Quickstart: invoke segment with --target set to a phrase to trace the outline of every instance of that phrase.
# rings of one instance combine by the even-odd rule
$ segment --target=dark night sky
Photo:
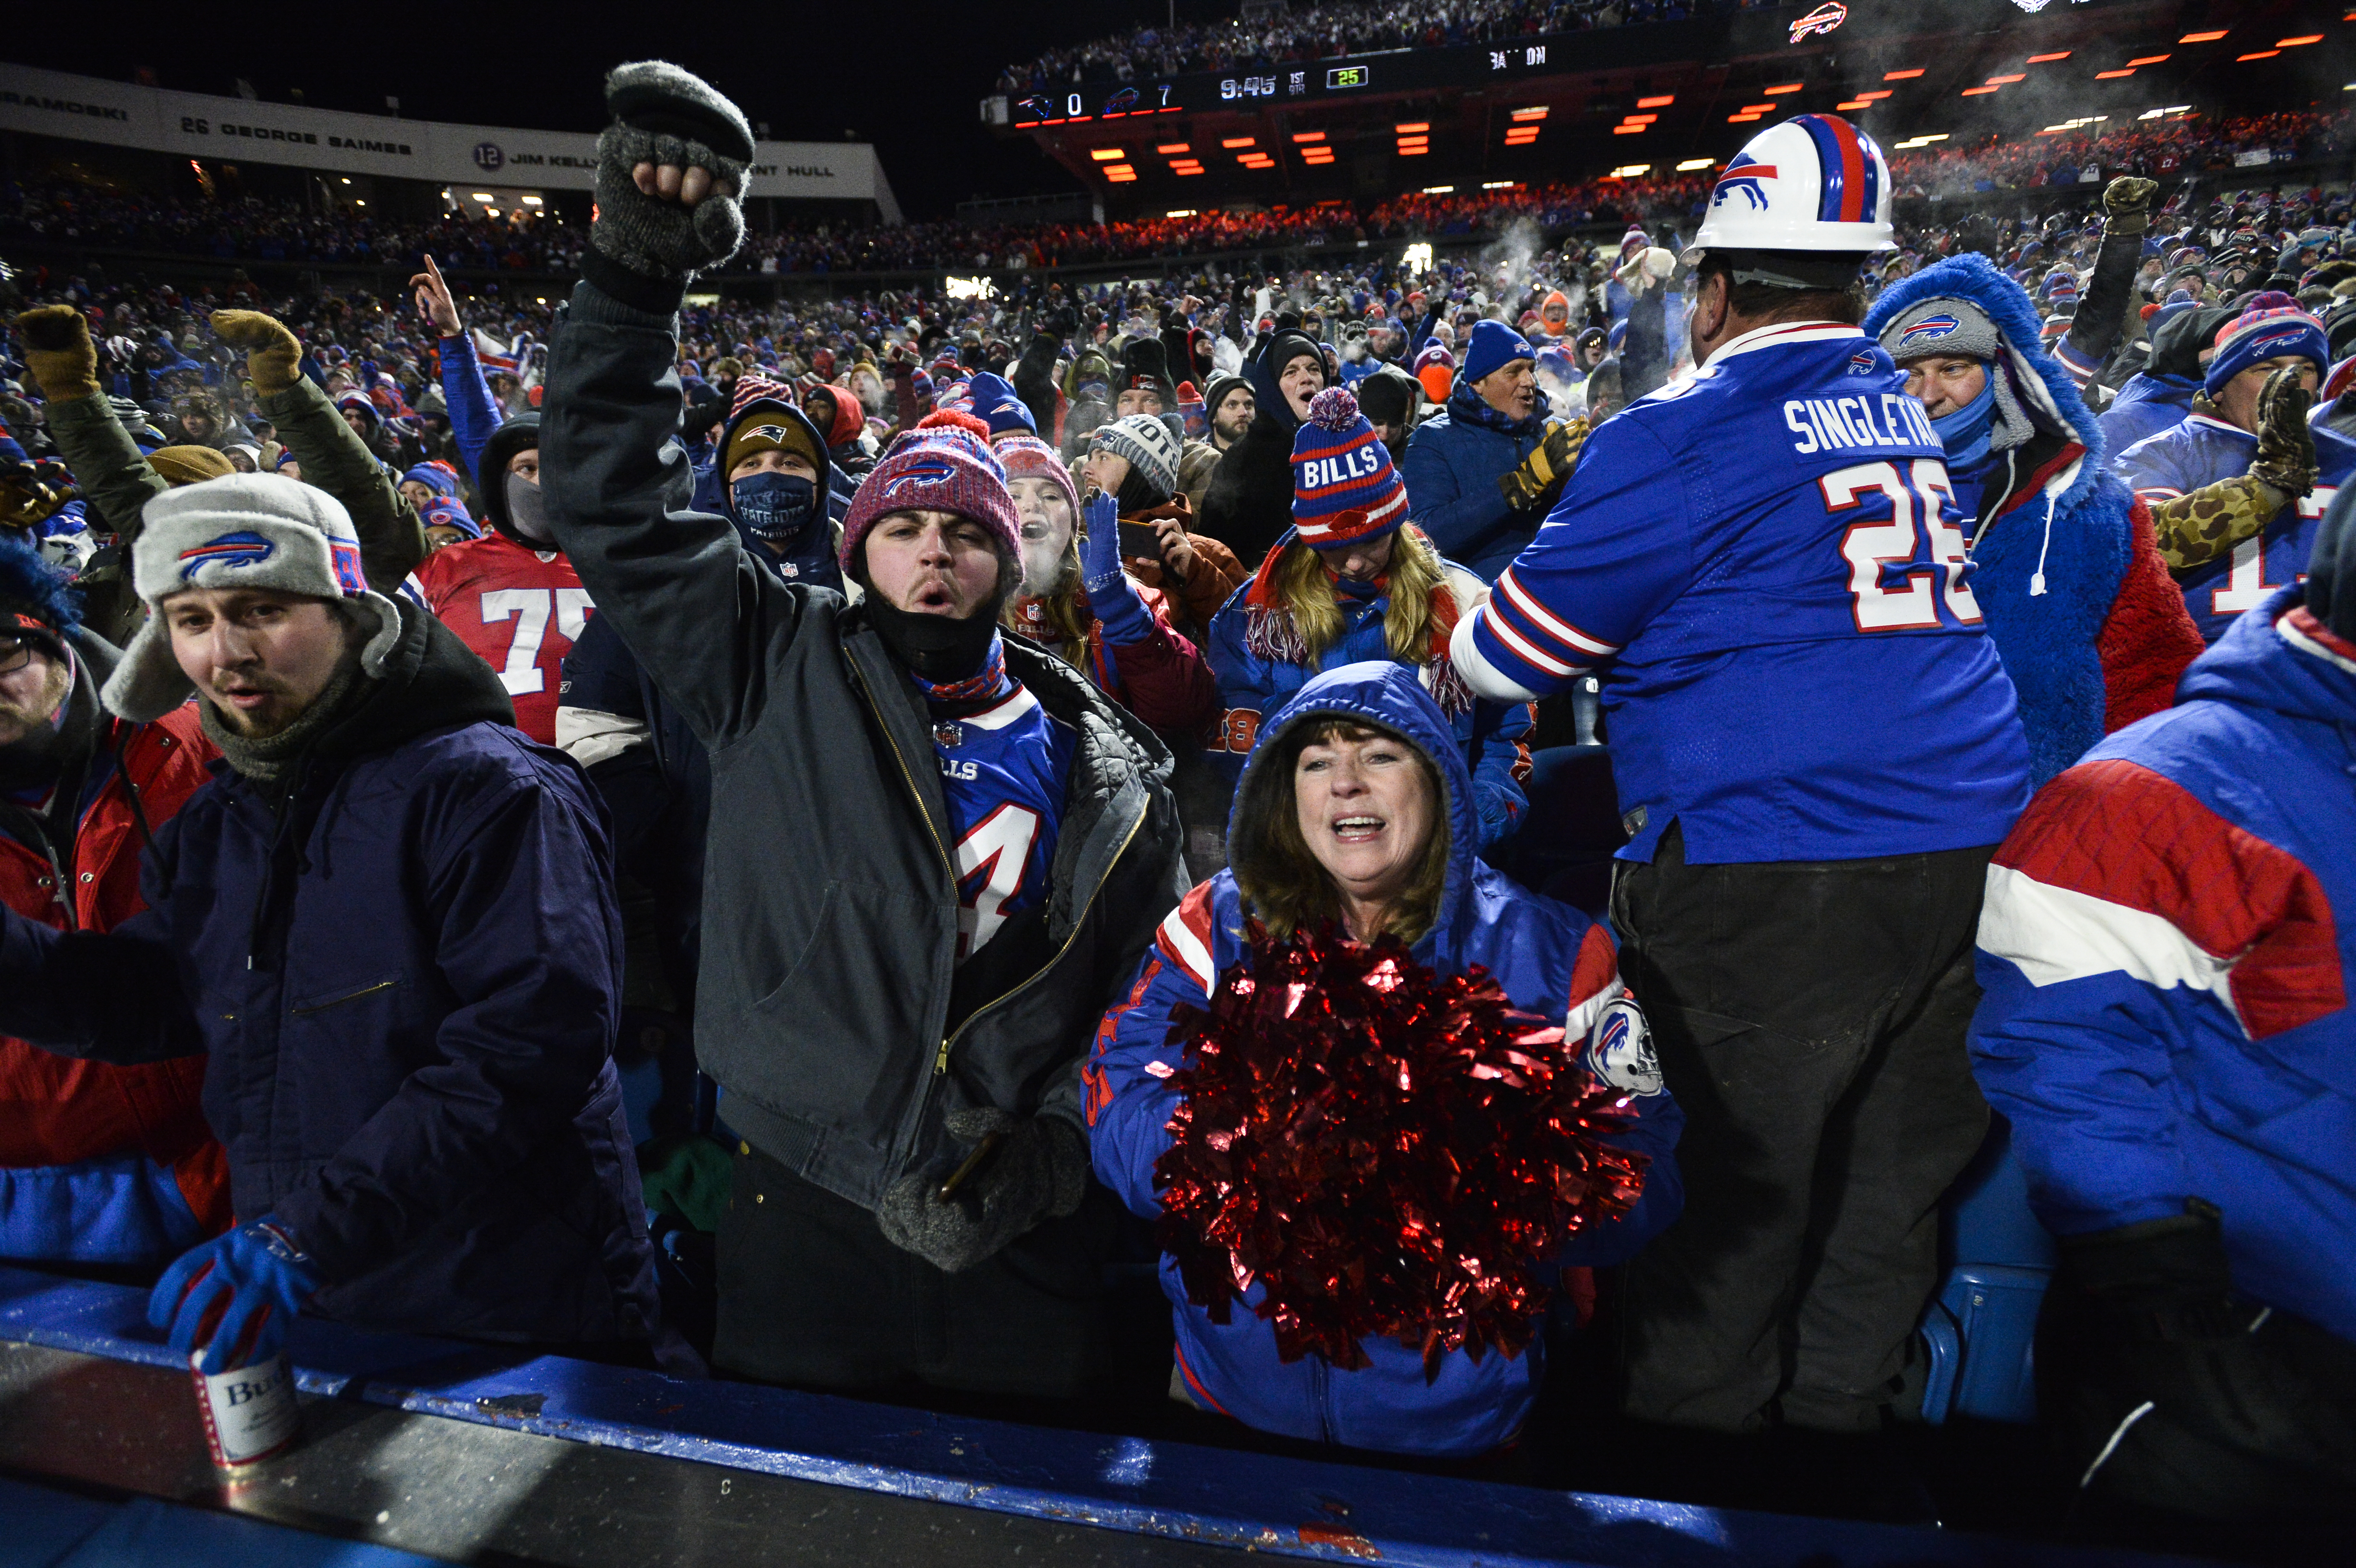
[[[1076,188],[1070,176],[1021,142],[1001,142],[980,127],[977,107],[1005,62],[1167,16],[1168,0],[999,0],[999,4],[846,0],[810,5],[527,4],[486,0],[469,5],[341,0],[220,5],[67,5],[55,0],[20,0],[0,41],[0,60],[125,80],[144,64],[169,89],[229,94],[242,76],[268,101],[287,102],[297,87],[313,106],[382,113],[384,94],[398,94],[405,117],[593,132],[603,123],[599,77],[613,63],[650,55],[671,59],[712,80],[779,139],[840,140],[847,129],[876,144],[886,175],[910,218],[943,216],[963,197]],[[1234,14],[1234,0],[1178,0],[1182,20]]]

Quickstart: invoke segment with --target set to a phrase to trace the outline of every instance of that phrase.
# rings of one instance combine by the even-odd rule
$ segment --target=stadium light
[[[1988,85],[2000,86],[2019,82],[2025,80],[2025,73],[2012,73],[2011,74],[1993,75],[1985,80]]]
[[[1422,194],[1431,195],[1445,194],[1453,194],[1455,187],[1451,184],[1433,187],[1423,187]]]
[[[1984,85],[1963,90],[1961,96],[1972,96],[1992,94],[2001,90],[1997,86]]]
[[[1883,80],[1889,81],[1918,79],[1924,75],[1926,68],[1913,68],[1886,71]]]
[[[1714,160],[1708,158],[1698,158],[1678,163],[1676,166],[1676,172],[1691,172],[1714,167]]]
[[[1173,219],[1190,218],[1197,215],[1197,209],[1171,209],[1164,214],[1167,219]]]
[[[2098,80],[2120,79],[2132,76],[2136,72],[2132,67],[2105,72],[2097,72],[2094,79]]]
[[[1901,150],[1912,149],[1933,143],[1949,139],[1950,133],[1925,133],[1894,144],[1895,148]]]
[[[1622,124],[1613,128],[1612,132],[1613,135],[1620,135],[1644,133],[1649,127],[1642,124]]]
[[[1326,133],[1323,131],[1295,132],[1291,139],[1297,144],[1319,143],[1325,140]]]
[[[341,184],[349,186],[352,182],[349,176],[342,176],[340,180]]]
[[[1728,123],[1744,123],[1756,122],[1763,117],[1761,113],[1749,112],[1729,115]]]
[[[1506,180],[1483,182],[1481,187],[1484,190],[1489,190],[1513,188],[1516,187],[1517,182]]]
[[[1188,154],[1191,150],[1190,144],[1183,142],[1174,144],[1158,144],[1155,149],[1158,154],[1166,155]]]
[[[1137,177],[1134,168],[1127,165],[1107,165],[1104,171],[1108,183],[1130,183],[1134,181]]]
[[[1395,123],[1395,132],[1401,135],[1429,132],[1429,123]]]
[[[1799,92],[1804,88],[1804,82],[1794,82],[1767,87],[1762,90],[1762,95],[1771,97]]]
[[[1843,101],[1836,105],[1837,110],[1842,112],[1860,111],[1871,106],[1869,101],[1861,100]]]
[[[1771,102],[1740,106],[1739,112],[1743,114],[1755,115],[1774,112],[1777,106]]]
[[[1856,96],[1860,100],[1868,101],[1877,101],[1888,99],[1894,95],[1890,89],[1859,91]]]
[[[1642,109],[1660,108],[1670,106],[1675,102],[1675,94],[1663,95],[1640,98],[1637,101],[1637,108]]]
[[[2323,34],[2294,37],[2278,40],[2275,47],[2279,49],[2310,45],[2322,41]]]
[[[1409,272],[1420,272],[1430,269],[1433,259],[1432,246],[1428,242],[1420,242],[1405,247],[1401,255],[1401,266]]]
[[[2129,68],[2136,68],[2160,63],[2169,59],[2171,55],[2164,54],[2132,59],[2126,63]]]
[[[989,299],[995,294],[993,281],[986,277],[967,278],[949,275],[945,278],[945,291],[951,299]]]
[[[1119,162],[1125,159],[1126,153],[1120,148],[1091,148],[1090,156],[1098,162]]]
[[[1656,123],[1659,117],[1656,113],[1632,114],[1623,117],[1622,124],[1645,125]]]
[[[542,197],[537,196],[526,195],[520,198],[524,205],[533,207],[540,207],[544,205]]]
[[[1533,122],[1545,120],[1549,112],[1549,107],[1542,105],[1512,110],[1510,113],[1510,119],[1515,122]]]
[[[1222,139],[1221,146],[1228,150],[1253,147],[1256,144],[1256,137],[1250,136]]]
[[[1514,146],[1532,144],[1537,139],[1539,133],[1536,127],[1509,129],[1505,133],[1504,140],[1505,145]]]
[[[2236,57],[2236,63],[2276,58],[2282,52],[2279,48],[2246,53]]]
[[[472,198],[479,202],[487,203],[495,199],[490,193],[471,193]]]
[[[2026,63],[2034,64],[2056,62],[2069,59],[2072,51],[2064,50],[2027,57]]]
[[[2180,37],[2178,42],[2181,45],[2211,42],[2222,39],[2227,36],[2227,29],[2190,33]]]
[[[1608,177],[1622,178],[1642,176],[1649,172],[1652,165],[1646,164],[1625,165],[1614,169]]]

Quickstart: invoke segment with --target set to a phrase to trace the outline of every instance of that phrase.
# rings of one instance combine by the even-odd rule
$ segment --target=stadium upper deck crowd
[[[634,101],[751,154],[734,108],[674,67],[618,73],[598,208],[565,316],[518,292],[454,294],[428,250],[400,299],[25,268],[7,329],[0,579],[0,1027],[11,1121],[0,1254],[171,1269],[153,1308],[185,1349],[216,1298],[257,1326],[298,1311],[860,1392],[1129,1398],[1145,1382],[1217,1427],[1454,1458],[1510,1445],[1599,1272],[1625,1266],[1633,1414],[1743,1434],[1790,1426],[1866,1441],[1920,1397],[1914,1328],[1935,1278],[1936,1204],[2001,1106],[2062,1255],[2049,1421],[2133,1505],[2217,1517],[2345,1504],[2356,1295],[2347,1269],[2348,845],[2356,709],[2356,229],[2345,185],[2194,193],[2118,174],[2049,217],[1997,214],[1802,250],[1691,233],[1688,192],[1601,244],[1518,245],[1410,272],[1387,245],[1353,267],[1071,286],[1029,276],[995,299],[892,289],[796,304],[685,304],[689,276],[735,250],[726,151],[630,123]],[[1255,1142],[1183,1113],[1255,1093],[1176,1043],[1247,959],[1407,1000],[1477,964],[1617,1103],[1577,1148],[1581,1227],[1533,1263],[1454,1208],[1404,1222],[1474,1226],[1484,1303],[1410,1346],[1375,1298],[1431,1279],[1341,1213],[1292,1232],[1296,1254],[1376,1284],[1295,1296],[1252,1205],[1301,1195],[1287,1147],[1390,1143],[1380,1106],[1451,1051],[1375,1074],[1334,1052],[1320,1137]],[[1139,1361],[1121,1270],[1166,1202],[1226,1232],[1158,1232],[1170,1339]],[[1838,754],[1774,802],[1678,793],[1814,745]],[[610,1059],[625,1004],[668,1089],[632,1137]],[[1703,568],[1724,531],[1801,514],[1826,550]],[[1808,586],[1825,632],[1737,602]],[[1782,1012],[1776,984],[1837,967],[1843,981]],[[1514,1197],[1497,1168],[1458,1165],[1449,1189]],[[1796,174],[1822,119],[1772,129]],[[1741,686],[1751,659],[1817,663]],[[1778,1065],[1711,1077],[1730,1049]]]

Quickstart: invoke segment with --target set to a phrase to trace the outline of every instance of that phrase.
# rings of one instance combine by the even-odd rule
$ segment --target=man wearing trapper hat
[[[2013,696],[1970,589],[1942,442],[1886,353],[1861,332],[1856,279],[1868,254],[1890,248],[1890,175],[1879,148],[1838,117],[1804,114],[1758,135],[1721,173],[1687,261],[1698,278],[1687,325],[1697,372],[1598,425],[1548,521],[1452,636],[1454,665],[1484,697],[1527,701],[1602,668],[1619,794],[1630,833],[1612,897],[1629,985],[1652,1010],[1664,1073],[1691,1119],[1686,1215],[1630,1266],[1627,1409],[1644,1419],[1735,1432],[1783,1425],[1869,1435],[1905,1408],[1913,1331],[1936,1280],[1937,1199],[1979,1146],[1987,1115],[1965,1059],[1974,935],[1988,857],[2026,802],[2029,761]]]
[[[647,1350],[659,1309],[636,1168],[609,1051],[619,1011],[621,927],[601,812],[579,772],[518,733],[497,675],[422,608],[367,591],[348,515],[326,493],[273,475],[219,478],[150,499],[132,557],[135,587],[151,615],[102,689],[108,709],[136,723],[169,714],[190,698],[228,766],[156,829],[143,867],[146,910],[106,933],[58,931],[0,913],[0,1029],[62,1054],[131,1064],[208,1052],[205,1115],[227,1150],[238,1228],[182,1255],[155,1289],[149,1316],[190,1351],[209,1308],[228,1308],[206,1350],[213,1371],[246,1328],[259,1325],[254,1357],[270,1355],[300,1309],[374,1329]]]

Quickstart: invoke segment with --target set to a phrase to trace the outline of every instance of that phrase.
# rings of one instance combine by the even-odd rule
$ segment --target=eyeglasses
[[[10,674],[24,668],[29,664],[37,646],[34,643],[8,636],[0,636],[0,675]]]

